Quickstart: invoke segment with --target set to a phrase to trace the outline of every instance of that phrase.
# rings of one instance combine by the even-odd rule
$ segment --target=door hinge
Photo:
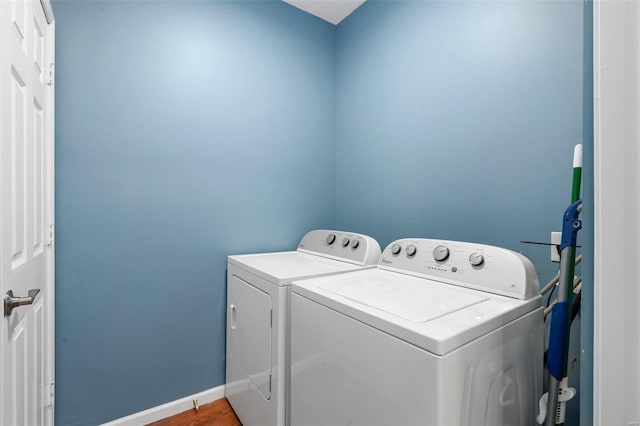
[[[54,224],[50,224],[49,229],[48,241],[47,246],[52,247],[54,243],[55,231],[55,229]]]
[[[49,65],[49,71],[48,80],[46,84],[49,86],[53,86],[54,84],[54,67],[55,65],[52,61]]]
[[[48,384],[45,385],[44,394],[45,407],[50,407],[54,406],[55,400],[55,384],[53,381]]]

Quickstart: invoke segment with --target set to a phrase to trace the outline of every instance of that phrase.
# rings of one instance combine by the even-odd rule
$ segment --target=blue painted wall
[[[585,0],[584,12],[583,75],[583,142],[585,149],[583,199],[584,203],[583,216],[583,229],[581,237],[583,259],[582,271],[583,279],[583,292],[581,313],[580,378],[581,391],[579,397],[580,405],[579,410],[580,424],[584,426],[593,425],[593,344],[594,318],[594,175],[594,152],[593,148],[594,130],[593,65],[593,0]]]
[[[224,383],[226,256],[231,253],[292,249],[307,229],[335,226],[334,27],[281,2],[61,2],[54,3],[57,22],[56,137],[57,244],[56,367],[57,384],[56,423],[64,426],[98,424]]]
[[[337,226],[372,234],[383,244],[402,236],[418,236],[479,241],[519,249],[521,240],[548,241],[551,230],[558,230],[562,213],[570,197],[572,146],[582,142],[583,68],[583,5],[579,2],[474,2],[368,1],[338,27],[336,38],[337,102]]]

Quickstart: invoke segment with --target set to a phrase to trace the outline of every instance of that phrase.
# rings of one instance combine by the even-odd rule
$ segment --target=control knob
[[[347,247],[348,246],[350,241],[349,238],[344,237],[342,241],[342,245],[343,247]]]
[[[443,245],[438,245],[433,251],[433,256],[436,261],[444,261],[448,258],[450,253],[448,248],[447,247]]]
[[[408,245],[405,250],[408,257],[410,258],[416,255],[417,249],[415,245]]]
[[[359,245],[359,240],[355,239],[351,241],[351,247],[352,249],[356,249]]]
[[[477,267],[481,266],[484,262],[484,257],[481,253],[473,252],[469,257],[469,262],[470,262],[472,266]]]
[[[332,233],[333,234],[329,234],[326,239],[326,243],[329,245],[331,245],[335,242],[336,238],[336,235]]]
[[[401,251],[401,246],[398,244],[393,244],[391,248],[391,252],[394,256],[399,254]]]

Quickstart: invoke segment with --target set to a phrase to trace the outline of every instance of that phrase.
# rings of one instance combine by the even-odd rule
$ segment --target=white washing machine
[[[289,374],[288,354],[289,348],[289,290],[292,280],[331,275],[376,267],[380,254],[380,245],[369,236],[340,231],[314,230],[303,237],[296,251],[228,256],[227,289],[227,331],[225,395],[244,426],[279,426],[288,424]]]
[[[535,425],[537,402],[542,392],[543,344],[543,315],[537,275],[531,262],[519,254],[505,249],[472,243],[422,239],[402,239],[390,244],[383,252],[377,268],[333,276],[293,282],[291,293],[291,426],[368,426],[463,425],[474,426]]]

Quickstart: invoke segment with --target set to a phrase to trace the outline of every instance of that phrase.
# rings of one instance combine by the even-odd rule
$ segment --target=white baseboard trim
[[[222,385],[217,387],[206,390],[196,394],[173,401],[139,412],[105,423],[100,426],[139,426],[160,420],[183,412],[193,408],[193,400],[197,398],[199,405],[203,405],[224,397],[225,393],[225,386]]]

